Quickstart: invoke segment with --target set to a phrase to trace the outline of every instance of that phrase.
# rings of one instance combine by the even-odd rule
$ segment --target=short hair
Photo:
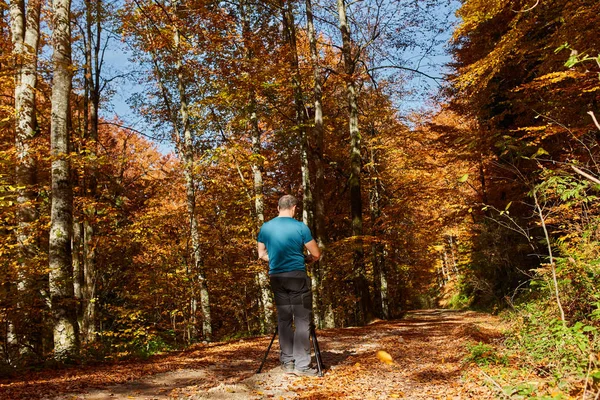
[[[296,206],[298,202],[296,198],[294,196],[290,195],[283,195],[279,200],[278,205],[280,210],[286,210],[290,209],[294,206]]]

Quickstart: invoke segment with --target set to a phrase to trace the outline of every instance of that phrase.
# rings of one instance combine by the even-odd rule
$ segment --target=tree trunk
[[[389,306],[389,302],[388,287],[387,276],[385,272],[385,265],[383,264],[379,272],[380,289],[380,293],[382,306],[382,315],[383,319],[390,319]],[[382,260],[385,260],[386,251],[384,247],[381,253]]]
[[[450,256],[452,267],[453,270],[456,276],[458,276],[458,271],[456,259],[455,254],[454,244],[454,240],[452,235],[448,235],[447,238],[448,240],[448,244],[450,252]]]
[[[83,224],[76,220],[73,224],[72,251],[73,273],[73,278],[74,296],[77,302],[77,314],[78,328],[81,334],[85,334],[83,327],[83,311],[85,282],[84,279],[83,256],[83,249],[84,233]]]
[[[61,359],[77,353],[79,348],[79,337],[73,283],[73,272],[71,246],[72,228],[73,193],[70,179],[69,146],[69,98],[71,90],[72,68],[71,59],[70,0],[53,0],[53,31],[52,36],[53,54],[52,58],[53,64],[51,126],[52,190],[51,221],[49,243],[49,281],[50,295],[54,320],[54,349],[56,358]]]
[[[94,238],[94,229],[92,224],[88,221],[84,221],[84,231],[83,258],[84,266],[83,270],[84,280],[84,296],[83,329],[83,334],[87,342],[93,342],[96,336],[95,329],[96,313],[97,315],[95,298],[96,296],[96,283],[97,277],[95,259],[96,261],[96,248]]]
[[[319,246],[323,251],[321,259],[312,266],[313,276],[313,304],[315,323],[318,327],[331,328],[335,327],[331,301],[324,305],[324,301],[331,296],[326,296],[322,289],[327,286],[326,278],[327,274],[326,257],[327,235],[325,231],[324,167],[323,159],[324,147],[324,135],[322,101],[322,78],[320,68],[319,58],[313,12],[311,0],[305,0],[307,23],[307,28],[313,73],[314,84],[313,88],[314,102],[314,126],[312,132],[313,151],[312,156],[315,174],[315,180],[313,196],[314,202],[314,218],[315,238]],[[326,310],[322,309],[325,305]]]
[[[293,14],[292,2],[283,0],[281,4],[283,12],[283,18],[284,36],[288,45],[288,61],[290,66],[295,109],[296,130],[300,137],[300,147],[301,169],[303,196],[303,221],[309,228],[313,229],[313,223],[314,209],[310,178],[309,159],[309,144],[307,132],[307,123],[308,119],[304,102],[304,95],[302,91],[301,80],[297,47],[295,22]]]
[[[200,234],[197,219],[195,214],[196,202],[195,195],[194,158],[193,135],[189,123],[189,113],[187,99],[187,95],[185,91],[182,60],[180,54],[180,33],[178,28],[174,28],[175,51],[177,52],[177,74],[178,88],[180,99],[180,113],[183,132],[183,142],[184,172],[186,184],[186,199],[188,215],[190,223],[190,230],[192,246],[192,256],[194,264],[194,272],[200,287],[200,305],[203,316],[202,328],[203,338],[209,342],[212,338],[212,333],[211,312],[208,285],[205,274],[200,243]],[[192,299],[193,303],[197,299]]]
[[[352,233],[354,241],[353,257],[355,293],[358,298],[357,324],[365,324],[372,314],[369,291],[365,270],[363,242],[362,238],[363,230],[361,187],[361,145],[359,125],[358,97],[354,74],[356,67],[356,59],[352,51],[352,42],[346,12],[345,0],[337,0],[339,23],[342,39],[342,51],[344,62],[344,68],[349,114],[350,151],[351,173],[349,180],[351,203]]]
[[[378,175],[377,167],[379,162],[375,149],[371,146],[370,151],[370,161],[373,185],[370,191],[370,200],[371,218],[373,226],[373,236],[378,237],[371,247],[372,253],[373,275],[373,279],[375,295],[375,308],[383,319],[389,319],[388,311],[387,284],[385,265],[385,246],[382,240],[383,231],[380,227],[381,209],[381,184]],[[378,140],[376,137],[376,130],[372,129],[373,140],[378,144]]]
[[[252,126],[252,157],[253,161],[252,165],[255,206],[255,214],[257,229],[257,233],[264,222],[264,206],[263,183],[262,175],[264,170],[263,163],[263,158],[261,154],[261,133],[256,112],[256,103],[253,95],[250,104],[250,119]],[[262,333],[273,330],[273,305],[272,301],[268,273],[264,268],[257,273],[257,281],[260,291],[260,302],[262,309],[263,318],[261,322]]]
[[[255,215],[257,230],[257,234],[264,221],[264,206],[263,183],[264,161],[262,154],[262,148],[261,141],[262,133],[258,121],[256,95],[254,89],[251,90],[247,112],[249,116],[251,127],[252,153],[252,165],[255,206]],[[260,291],[259,304],[262,312],[261,329],[263,333],[274,329],[273,322],[273,305],[267,270],[262,269],[257,273],[256,280]],[[249,61],[253,58],[250,35],[251,31],[245,1],[241,1],[239,7],[242,24],[242,35],[244,43],[245,58]]]
[[[16,60],[15,83],[15,109],[16,113],[15,130],[16,177],[15,182],[18,189],[16,221],[16,235],[19,258],[18,279],[16,286],[17,292],[17,315],[9,320],[9,334],[8,347],[20,352],[19,337],[28,343],[31,338],[19,322],[25,322],[30,319],[27,312],[28,307],[23,300],[28,297],[26,292],[32,289],[29,276],[33,269],[32,262],[35,258],[37,239],[30,226],[39,216],[35,204],[36,164],[31,143],[36,133],[36,110],[37,62],[39,46],[40,16],[41,0],[30,0],[25,8],[24,0],[10,2],[11,32],[14,56]]]
[[[446,282],[448,282],[451,280],[451,276],[449,266],[446,248],[444,243],[443,249],[442,270],[442,272],[444,275]]]
[[[100,57],[101,46],[100,42],[102,29],[101,22],[101,16],[102,0],[93,1],[85,0],[86,14],[86,72],[85,76],[86,92],[90,98],[85,111],[89,114],[89,123],[86,127],[86,132],[89,125],[89,131],[85,138],[86,147],[93,164],[89,167],[86,175],[87,179],[85,191],[94,205],[97,199],[97,180],[98,171],[95,159],[97,152],[99,116],[101,62]],[[93,342],[96,338],[96,284],[97,279],[94,222],[97,209],[92,205],[85,211],[84,232],[84,278],[85,288],[84,292],[83,334],[87,342]],[[92,30],[94,25],[96,29]]]
[[[322,163],[318,160],[318,166],[320,175],[321,203],[319,227],[319,232],[315,226],[315,207],[311,185],[309,162],[310,156],[309,136],[307,131],[308,119],[302,90],[296,36],[296,30],[291,1],[282,2],[284,32],[289,48],[289,62],[292,73],[292,84],[294,96],[296,127],[300,136],[300,150],[303,197],[303,221],[316,234],[317,242],[322,248],[323,242],[323,201],[322,197],[323,173]],[[320,76],[318,68],[318,54],[316,54],[316,41],[312,16],[312,6],[309,0],[307,4],[307,20],[313,65],[315,77],[315,106],[319,110],[315,115],[315,124],[320,132],[316,133],[321,145],[320,149],[322,158],[322,145],[323,139]],[[320,264],[314,263],[311,267],[311,287],[313,299],[313,318],[316,326],[322,326],[320,291]]]

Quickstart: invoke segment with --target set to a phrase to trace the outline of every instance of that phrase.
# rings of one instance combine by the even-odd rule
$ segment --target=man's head
[[[289,212],[293,212],[295,207],[296,207],[298,201],[297,200],[294,196],[290,195],[283,195],[279,200],[278,205],[278,209],[280,213],[284,212],[289,213]]]

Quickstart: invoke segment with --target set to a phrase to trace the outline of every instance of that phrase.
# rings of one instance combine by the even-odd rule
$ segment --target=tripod
[[[314,324],[311,323],[310,330],[310,337],[312,338],[312,342],[317,366],[318,376],[323,378],[323,372],[324,366],[322,362],[321,354],[316,335]],[[261,373],[263,367],[265,363],[273,343],[278,333],[278,327],[276,327],[273,336],[267,349],[261,364],[256,373]]]

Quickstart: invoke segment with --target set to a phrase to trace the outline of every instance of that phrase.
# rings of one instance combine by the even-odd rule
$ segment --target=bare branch
[[[424,76],[435,81],[441,88],[441,84],[437,81],[444,81],[445,79],[441,77],[435,77],[423,72],[416,69],[411,68],[402,66],[392,65],[386,65],[388,66],[383,66],[373,67],[368,70],[370,72],[381,69],[398,69],[416,73]]]
[[[510,399],[509,398],[505,393],[502,387],[492,378],[487,374],[480,368],[479,369],[480,371],[485,377],[487,379],[497,388],[504,398]]]
[[[600,180],[585,172],[578,168],[573,165],[571,165],[571,167],[574,171],[595,183],[600,184]]]
[[[147,134],[136,129],[128,126],[117,123],[104,121],[105,122],[99,122],[99,125],[108,125],[113,126],[133,132],[154,141],[163,142],[167,140],[163,139],[160,139]]]
[[[600,124],[596,118],[594,112],[592,111],[588,111],[588,113],[592,118],[596,126],[600,131]]]
[[[540,1],[541,0],[537,0],[535,4],[531,7],[527,9],[523,10],[513,10],[515,9],[511,10],[516,13],[525,13],[531,11],[539,5]]]

